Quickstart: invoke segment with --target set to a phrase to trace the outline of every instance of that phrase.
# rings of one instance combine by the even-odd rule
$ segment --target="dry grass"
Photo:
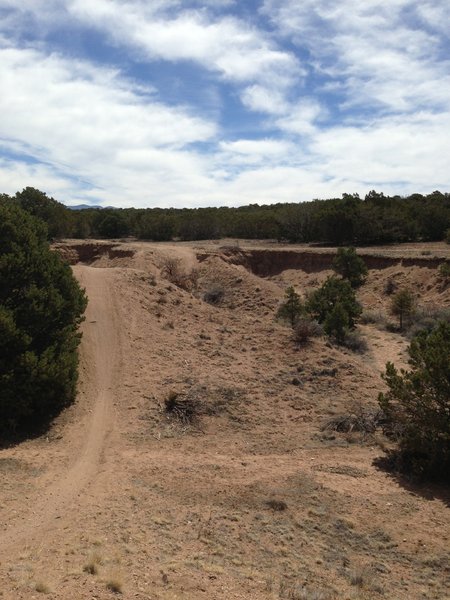
[[[87,562],[83,565],[83,571],[89,574],[93,575],[97,575],[99,571],[99,566],[103,565],[103,558],[99,552],[93,552],[89,557]]]
[[[51,593],[51,589],[49,585],[42,581],[39,581],[35,584],[34,588],[36,592],[40,593],[47,594]]]
[[[199,275],[198,270],[193,268],[188,270],[184,267],[181,258],[166,257],[164,260],[161,270],[161,275],[178,287],[191,292],[197,289]]]
[[[120,573],[115,571],[110,574],[106,580],[106,588],[112,592],[118,594],[122,594],[124,585],[123,583],[123,579]]]

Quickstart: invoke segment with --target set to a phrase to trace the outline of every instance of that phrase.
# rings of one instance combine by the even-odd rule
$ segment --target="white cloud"
[[[446,0],[437,0],[432,4],[428,3],[422,4],[412,0],[367,0],[363,2],[344,0],[338,3],[330,3],[326,0],[303,0],[301,4],[295,0],[265,0],[263,12],[270,17],[281,35],[288,36],[300,47],[308,49],[312,57],[312,63],[317,73],[324,74],[340,84],[340,89],[345,91],[344,106],[367,105],[398,112],[412,111],[419,107],[432,107],[450,109],[450,100],[443,90],[450,86],[449,61],[442,58],[443,38],[436,23],[450,14]],[[420,29],[417,25],[418,20],[427,23],[428,27]]]
[[[289,105],[282,93],[274,87],[270,87],[256,84],[255,85],[249,86],[244,90],[241,97],[243,104],[253,111],[274,114],[283,114],[288,110]]]
[[[265,33],[234,17],[223,16],[213,20],[204,11],[186,10],[179,10],[175,16],[155,10],[154,6],[139,2],[120,2],[116,0],[97,0],[93,3],[89,0],[72,0],[68,8],[72,16],[106,33],[118,44],[125,45],[133,48],[148,59],[162,59],[170,61],[193,61],[205,68],[219,73],[226,79],[238,82],[257,81],[268,78],[276,85],[289,85],[299,68],[296,58],[288,52],[279,50]]]
[[[267,32],[237,17],[224,16],[215,2],[171,0],[67,0],[61,3],[54,0],[0,0],[0,8],[11,9],[0,24],[0,143],[9,159],[0,160],[0,191],[12,192],[31,184],[60,199],[79,203],[95,201],[114,206],[189,206],[294,201],[358,192],[363,195],[373,186],[387,193],[427,192],[448,187],[449,130],[450,126],[449,71],[442,44],[446,31],[439,24],[450,13],[443,0],[419,4],[410,0],[343,0],[337,4],[324,0],[265,0],[264,7],[276,28]],[[70,23],[78,33],[86,26],[97,29],[121,49],[130,65],[139,54],[141,71],[155,59],[179,63],[187,60],[206,70],[214,88],[214,119],[202,117],[198,106],[163,104],[156,79],[147,85],[128,80],[119,70],[50,52],[45,36],[60,23]],[[21,32],[28,32],[32,21],[36,47],[20,48]],[[240,98],[252,116],[227,103],[227,96],[216,97],[223,92]],[[302,60],[281,44],[285,35],[302,51]],[[226,121],[225,112],[233,113],[232,125]],[[221,0],[220,9],[230,2]]]
[[[36,159],[55,166],[60,174],[55,178],[58,182],[62,172],[68,179],[74,174],[99,190],[109,190],[107,197],[113,203],[132,203],[141,190],[165,182],[185,180],[201,187],[206,177],[202,176],[202,159],[186,149],[189,144],[210,140],[216,133],[215,124],[191,115],[184,107],[174,108],[165,106],[149,95],[135,94],[132,85],[113,71],[97,69],[78,61],[69,61],[55,55],[46,56],[36,51],[5,48],[0,50],[0,111],[2,115],[0,135],[3,140],[13,140],[16,147],[22,145],[25,151]],[[44,175],[39,171],[39,180],[48,175],[47,169]],[[135,180],[139,176],[144,177],[142,182]],[[27,169],[33,175],[35,167]],[[106,197],[103,191],[99,198]]]
[[[311,135],[317,132],[316,122],[323,111],[318,102],[310,99],[306,99],[299,102],[291,107],[291,109],[281,118],[276,121],[276,123],[279,128],[288,132],[300,135]]]

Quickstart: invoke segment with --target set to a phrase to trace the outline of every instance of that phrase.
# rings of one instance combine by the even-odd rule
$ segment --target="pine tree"
[[[413,294],[407,289],[402,289],[404,290],[400,290],[393,296],[390,309],[393,314],[399,317],[399,324],[400,330],[404,330],[403,329],[404,320],[411,317],[414,311],[415,303]]]
[[[360,287],[364,282],[367,276],[368,270],[364,260],[358,255],[353,247],[347,248],[339,248],[332,264],[333,270],[344,278],[349,281],[350,285],[354,288]]]
[[[51,251],[46,240],[47,232],[44,224],[21,209],[9,199],[0,198],[0,416],[0,435],[10,435],[16,431],[25,430],[49,421],[59,410],[74,399],[77,374],[77,348],[80,338],[77,331],[86,305],[86,298],[73,276],[70,267],[62,262],[58,255]]]
[[[432,332],[422,331],[413,340],[409,348],[409,360],[410,370],[397,370],[392,363],[387,363],[386,371],[383,377],[389,388],[387,392],[379,394],[379,403],[386,416],[388,431],[396,433],[399,440],[399,450],[396,456],[397,464],[422,477],[442,476],[450,480],[450,322],[441,322]]]
[[[280,307],[278,311],[278,317],[282,319],[287,320],[293,328],[302,314],[304,314],[304,306],[301,300],[299,295],[296,293],[294,288],[291,286],[286,289],[285,296],[285,301]]]

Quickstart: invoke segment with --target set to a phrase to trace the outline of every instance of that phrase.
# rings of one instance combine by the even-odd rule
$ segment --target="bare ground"
[[[293,283],[301,294],[326,277],[327,269],[279,269],[277,276],[257,277],[212,244],[118,244],[104,252],[90,250],[74,269],[90,300],[82,335],[80,391],[77,402],[60,417],[46,436],[0,452],[0,597],[7,599],[52,598],[111,598],[121,592],[123,598],[154,599],[278,599],[391,599],[449,598],[449,493],[440,487],[414,487],[375,466],[387,442],[378,434],[323,432],[323,423],[345,414],[359,415],[376,406],[377,393],[384,387],[379,374],[387,359],[405,366],[407,340],[374,325],[362,326],[370,350],[362,355],[330,346],[323,339],[299,349],[291,341],[289,329],[273,320],[285,286]],[[450,305],[448,289],[437,275],[436,266],[419,261],[418,265],[391,264],[372,270],[360,296],[366,307],[385,310],[389,302],[383,291],[387,278],[417,290],[421,303]],[[180,258],[184,270],[199,269],[197,289],[183,290],[163,276],[167,256]],[[164,402],[172,391],[194,407],[194,420],[166,412]],[[447,246],[407,247],[407,258],[448,255]],[[218,306],[203,302],[203,292],[219,288],[225,293]],[[401,258],[401,248],[396,247],[384,255]]]

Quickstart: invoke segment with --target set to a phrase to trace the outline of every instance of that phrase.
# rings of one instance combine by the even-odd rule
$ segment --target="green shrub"
[[[399,317],[399,326],[400,330],[403,330],[404,320],[410,320],[414,313],[415,307],[415,299],[413,295],[410,291],[406,289],[402,289],[397,292],[393,297],[391,303],[390,310],[392,314]]]
[[[450,261],[446,261],[440,265],[438,271],[440,276],[445,279],[450,279]]]
[[[339,248],[332,264],[333,270],[345,279],[349,281],[350,285],[354,288],[360,287],[364,282],[367,276],[368,270],[364,260],[358,255],[353,247],[347,248]]]
[[[335,339],[338,343],[342,343],[346,335],[349,328],[349,316],[342,304],[338,301],[329,312],[328,312],[324,321],[324,330],[327,335]]]
[[[354,327],[356,319],[362,314],[362,308],[356,299],[355,293],[348,281],[340,279],[335,276],[329,276],[321,287],[314,291],[309,297],[306,304],[306,309],[308,313],[320,323],[324,323],[330,312],[332,312],[335,306],[339,303],[346,314],[348,320],[347,327],[351,329]]]
[[[394,456],[396,465],[422,478],[435,477],[443,477],[450,481],[450,323],[442,322],[431,332],[422,331],[411,343],[409,349],[409,360],[410,370],[397,370],[392,363],[387,363],[386,371],[383,377],[389,388],[387,392],[379,394],[379,403],[386,416],[385,432],[393,434],[398,438],[399,447]]]
[[[50,251],[46,238],[46,229],[42,223],[9,201],[1,200],[0,206],[0,333],[0,435],[5,436],[22,433],[47,422],[74,399],[77,375],[77,348],[80,338],[77,330],[86,306],[86,298],[73,276],[70,267],[62,262],[58,255]]]
[[[278,318],[288,321],[293,328],[301,316],[305,313],[305,308],[299,296],[295,291],[294,287],[291,286],[286,289],[284,303],[279,308],[277,314]]]

